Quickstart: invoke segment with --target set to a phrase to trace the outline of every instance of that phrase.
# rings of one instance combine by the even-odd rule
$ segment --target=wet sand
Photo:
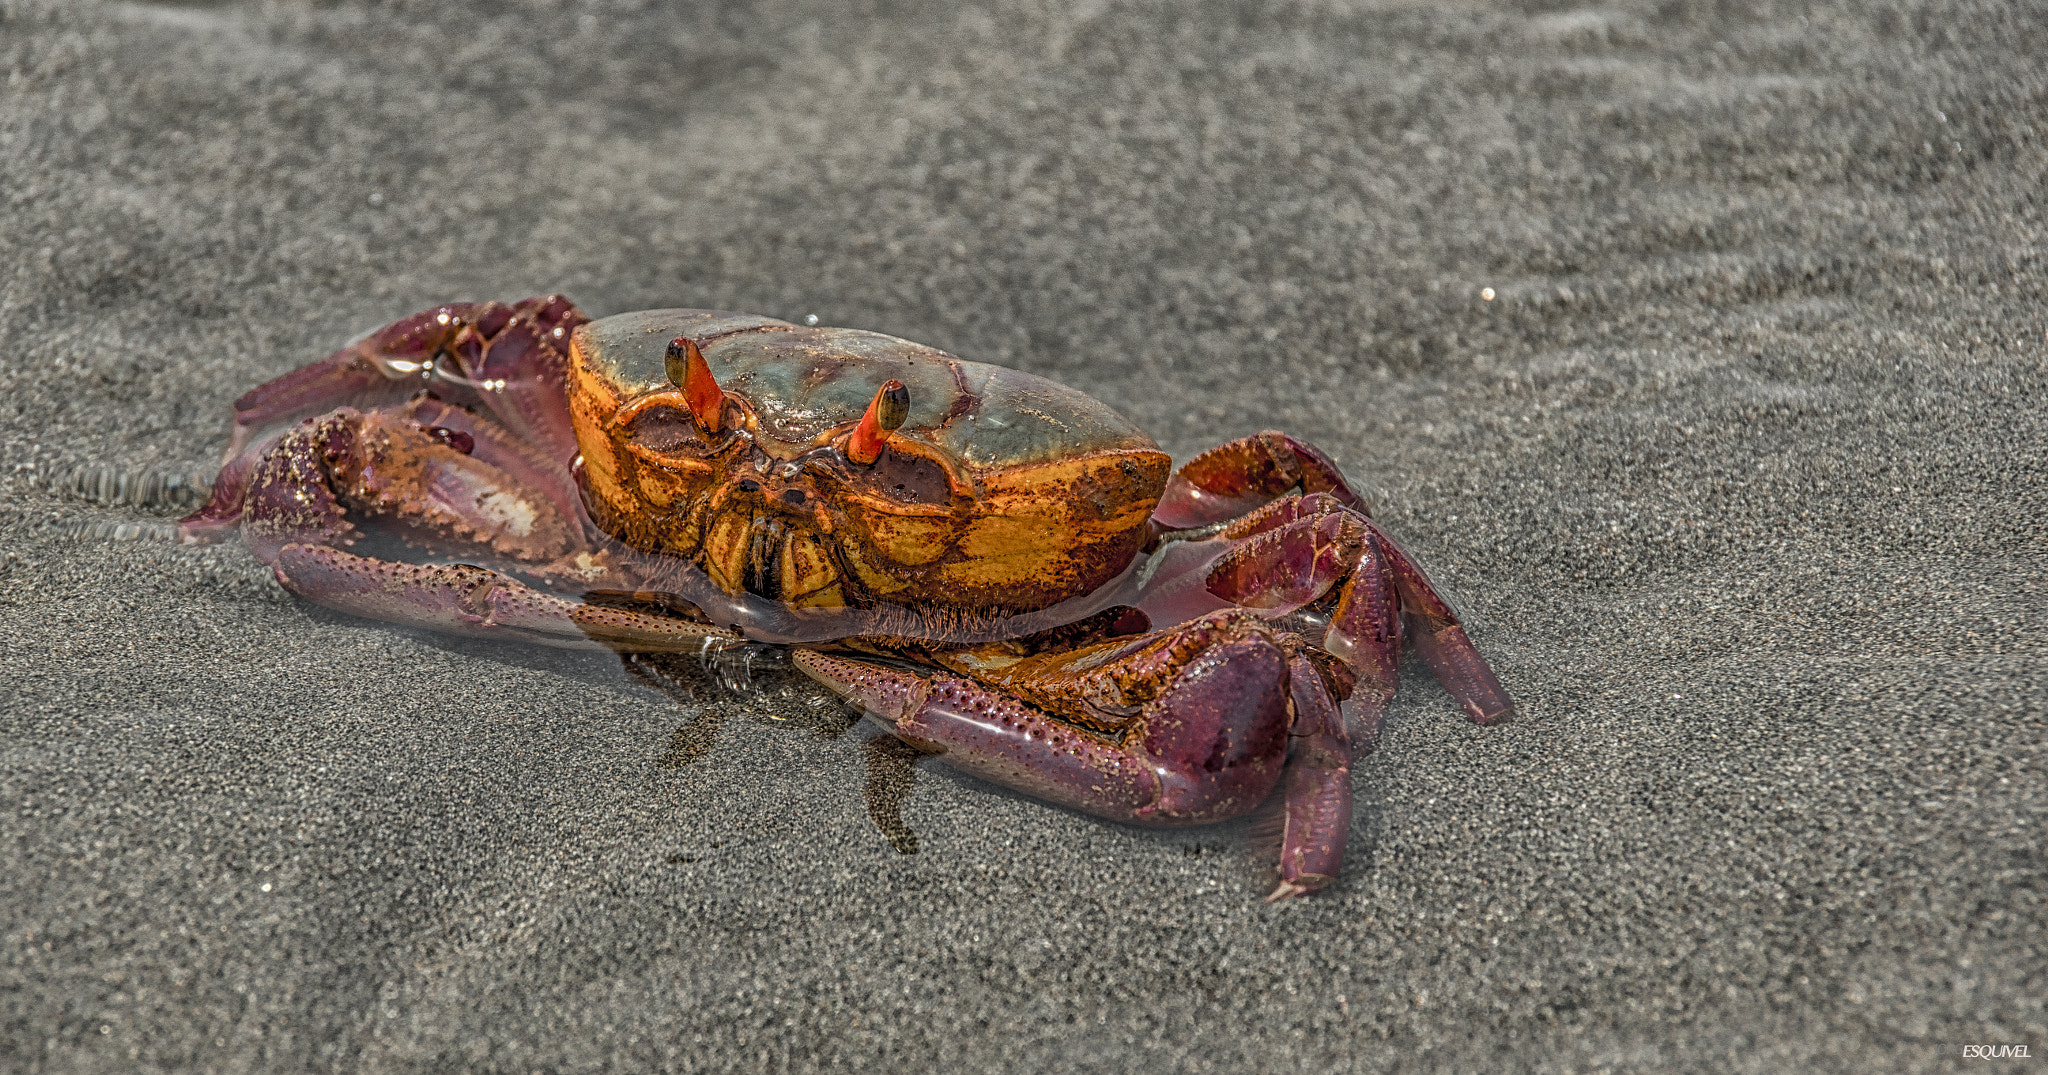
[[[1475,5],[881,7],[864,18],[773,0],[753,8],[559,13],[554,6],[0,6],[0,749],[0,1065],[18,1071],[607,1070],[1980,1070],[1948,1045],[2047,1045],[2044,587],[2048,19],[2023,5],[1621,6],[1532,13]],[[65,491],[78,468],[192,474],[216,458],[234,396],[375,324],[439,301],[556,291],[599,313],[693,304],[876,329],[1063,380],[1113,403],[1179,456],[1272,425],[1311,439],[1375,492],[1381,516],[1457,596],[1521,710],[1512,726],[1474,729],[1412,660],[1380,750],[1355,768],[1359,814],[1340,886],[1279,907],[1244,826],[1158,834],[1095,821],[919,765],[912,782],[817,690],[772,668],[741,698],[686,670],[663,692],[614,659],[395,632],[293,602],[244,551],[67,536],[173,515]]]

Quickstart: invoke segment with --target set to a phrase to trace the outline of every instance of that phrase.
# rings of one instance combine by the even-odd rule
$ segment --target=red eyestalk
[[[855,463],[864,466],[873,464],[879,457],[892,431],[900,427],[907,418],[910,402],[908,390],[900,380],[892,379],[883,384],[850,436],[845,448],[846,456]]]
[[[665,358],[665,368],[669,380],[682,390],[685,400],[697,423],[707,436],[719,433],[723,412],[724,393],[715,380],[698,346],[692,338],[683,335],[669,343]]]

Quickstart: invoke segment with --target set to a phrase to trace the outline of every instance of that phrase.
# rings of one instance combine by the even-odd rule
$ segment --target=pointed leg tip
[[[176,543],[186,546],[199,546],[219,544],[239,533],[239,521],[223,524],[200,518],[196,515],[179,520],[175,525]]]
[[[1264,898],[1265,904],[1274,904],[1319,891],[1334,879],[1330,876],[1314,874],[1304,874],[1295,878],[1282,880],[1275,889]]]
[[[929,688],[923,679],[917,675],[800,648],[792,654],[793,664],[808,676],[848,701],[860,706],[868,713],[891,725],[917,710]]]
[[[1475,703],[1468,703],[1464,708],[1475,724],[1482,727],[1495,727],[1512,722],[1515,718],[1516,710],[1512,703],[1503,701],[1499,706],[1483,707]]]

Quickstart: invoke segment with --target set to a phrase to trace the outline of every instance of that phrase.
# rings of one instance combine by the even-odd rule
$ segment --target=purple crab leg
[[[797,667],[859,705],[889,733],[963,771],[1046,800],[1116,820],[1149,825],[1201,824],[1243,814],[1265,799],[1285,775],[1281,884],[1268,899],[1279,900],[1316,890],[1336,878],[1351,816],[1349,735],[1328,684],[1307,657],[1289,655],[1249,613],[1219,613],[1170,630],[1103,643],[1051,659],[1051,671],[1003,684],[993,672],[990,681],[886,667],[830,652],[797,651]],[[1136,710],[1121,734],[1101,733],[1055,717],[1024,700],[1030,695],[1078,698],[1113,711]],[[1109,682],[1138,686],[1136,694],[1106,689]]]
[[[1352,667],[1362,680],[1392,697],[1400,642],[1405,635],[1446,689],[1475,722],[1489,726],[1512,718],[1513,704],[1449,607],[1414,563],[1377,524],[1328,495],[1290,496],[1250,513],[1210,540],[1237,543],[1206,568],[1207,591],[1217,598],[1276,617],[1317,600],[1336,586],[1341,591],[1323,648]],[[1355,737],[1367,730],[1354,726]]]
[[[1217,446],[1188,461],[1171,476],[1153,515],[1155,531],[1195,529],[1234,519],[1297,489],[1304,494],[1326,493],[1348,507],[1367,511],[1365,499],[1354,491],[1333,462],[1319,449],[1280,431],[1269,430]]]
[[[1398,687],[1398,666],[1402,632],[1397,595],[1382,569],[1382,562],[1369,547],[1356,559],[1350,578],[1335,607],[1323,643],[1324,650],[1350,668],[1357,678],[1343,706],[1351,742],[1360,754],[1371,752],[1376,746],[1382,718]]]
[[[1116,820],[1155,825],[1199,824],[1242,814],[1259,804],[1276,785],[1285,759],[1289,721],[1285,654],[1255,619],[1243,613],[1222,613],[1174,629],[1073,651],[1073,660],[1110,652],[1115,671],[1158,684],[1155,696],[1144,700],[1121,736],[1095,732],[1049,716],[1013,694],[964,677],[922,674],[803,649],[794,656],[799,668],[862,707],[887,730],[959,769],[1043,799]],[[1062,679],[1057,689],[1086,695],[1099,680]]]
[[[1355,680],[1341,710],[1306,658],[1296,657],[1289,676],[1295,713],[1295,757],[1289,765],[1280,885],[1268,899],[1281,899],[1318,887],[1337,875],[1351,811],[1349,764],[1355,747],[1362,754],[1374,749],[1382,716],[1397,687],[1400,626],[1396,596],[1353,520],[1363,520],[1329,497],[1310,496],[1277,501],[1230,526],[1219,539],[1241,542],[1208,570],[1208,588],[1215,596],[1280,615],[1320,599],[1336,585],[1342,586],[1322,647],[1352,670]]]
[[[287,544],[351,545],[360,520],[377,519],[426,544],[476,544],[507,558],[528,561],[547,561],[568,554],[579,541],[574,515],[546,494],[471,452],[495,447],[479,424],[469,423],[480,435],[438,426],[424,427],[400,414],[341,409],[293,428],[260,454],[246,480],[238,513],[244,536],[253,553],[268,563]],[[185,522],[185,540],[200,541],[219,537],[229,505],[211,503]],[[517,458],[500,452],[501,462]]]
[[[1340,713],[1323,679],[1306,658],[1297,656],[1289,662],[1289,686],[1295,718],[1290,733],[1295,745],[1285,775],[1285,813],[1280,862],[1280,884],[1265,900],[1272,903],[1322,888],[1338,877],[1348,837],[1353,807],[1349,767],[1353,753],[1344,715]]]
[[[449,304],[403,318],[322,359],[259,386],[235,401],[236,423],[225,459],[232,462],[259,433],[342,406],[374,408],[401,402],[418,391],[430,388],[461,404],[482,404],[547,453],[565,460],[573,450],[573,435],[562,399],[568,334],[588,319],[561,295],[526,299],[509,306],[494,302]]]
[[[259,385],[234,401],[235,425],[227,452],[229,462],[242,453],[256,433],[343,406],[370,408],[399,402],[425,387],[433,369],[433,359],[461,328],[468,325],[485,303],[455,303],[411,315],[374,332],[328,356]]]
[[[1337,525],[1324,520],[1323,506],[1342,509],[1334,498],[1289,496],[1254,509],[1209,539],[1172,541],[1154,553],[1136,603],[1154,623],[1180,622],[1226,607],[1256,608],[1267,617],[1279,617],[1318,598],[1341,578],[1344,567]],[[1321,532],[1283,533],[1304,520],[1322,525]]]
[[[180,540],[186,544],[209,544],[227,540],[239,529],[248,492],[259,466],[284,435],[280,432],[267,435],[230,458],[215,478],[207,502],[198,510],[179,522]]]
[[[1400,598],[1406,637],[1432,670],[1436,678],[1476,723],[1485,727],[1506,722],[1513,718],[1514,706],[1489,665],[1471,641],[1455,613],[1409,556],[1374,524],[1368,523],[1374,548]]]
[[[1130,821],[1152,820],[1164,795],[1160,773],[1145,759],[1132,756],[1117,743],[1049,718],[1013,697],[986,688],[967,678],[922,675],[801,648],[792,655],[797,668],[864,709],[884,730],[963,771],[1046,800],[1097,815]]]
[[[1347,575],[1356,543],[1345,532],[1346,517],[1340,511],[1319,515],[1298,511],[1302,501],[1291,498],[1259,510],[1243,522],[1228,529],[1215,540],[1234,542],[1234,548],[1207,569],[1207,588],[1214,596],[1273,615],[1283,615],[1317,600]]]
[[[559,648],[606,649],[629,652],[695,652],[712,640],[737,639],[732,632],[712,625],[638,611],[580,603],[534,589],[498,572],[465,564],[423,565],[370,559],[324,546],[291,543],[279,551],[273,571],[286,590],[318,604],[357,616],[455,634],[541,644]]]
[[[503,326],[480,342],[465,340],[455,351],[470,387],[478,392],[486,405],[518,437],[563,469],[576,451],[576,439],[568,407],[566,381],[570,334],[589,319],[563,296],[553,295],[521,301]]]
[[[260,561],[274,562],[279,550],[287,544],[313,542],[329,545],[346,545],[354,540],[357,530],[332,485],[321,454],[329,431],[315,424],[288,433],[270,450],[259,457],[251,473],[240,511],[241,529],[247,547]],[[346,423],[346,418],[335,417],[329,422]]]
[[[508,475],[511,486],[539,492],[564,520],[581,517],[581,496],[569,469],[562,461],[535,450],[528,441],[521,440],[495,424],[460,407],[429,398],[416,398],[405,406],[401,413],[422,428],[445,440],[450,431],[470,438],[467,455]]]

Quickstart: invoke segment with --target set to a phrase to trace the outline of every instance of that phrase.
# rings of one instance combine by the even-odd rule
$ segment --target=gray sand
[[[2048,12],[2032,4],[1645,4],[1518,13],[1487,4],[1033,4],[1014,11],[776,1],[683,13],[630,1],[582,16],[545,4],[108,6],[0,1],[0,746],[0,1069],[36,1071],[955,1069],[959,1070],[2031,1070],[2048,1051],[2044,886],[2048,372]],[[1311,438],[1377,493],[1383,517],[1458,595],[1522,711],[1513,726],[1473,729],[1413,661],[1381,750],[1356,769],[1360,814],[1340,888],[1281,907],[1259,905],[1269,877],[1243,827],[1159,834],[1096,822],[921,765],[902,810],[919,850],[902,856],[868,815],[864,745],[813,687],[771,671],[757,696],[677,701],[626,676],[617,660],[397,633],[289,600],[244,551],[67,537],[75,526],[171,518],[62,491],[77,467],[190,473],[215,459],[235,395],[370,326],[434,302],[556,290],[601,313],[686,303],[882,330],[1064,380],[1113,403],[1180,455],[1270,425]],[[2034,1059],[1985,1065],[1943,1046],[2027,1044]]]

